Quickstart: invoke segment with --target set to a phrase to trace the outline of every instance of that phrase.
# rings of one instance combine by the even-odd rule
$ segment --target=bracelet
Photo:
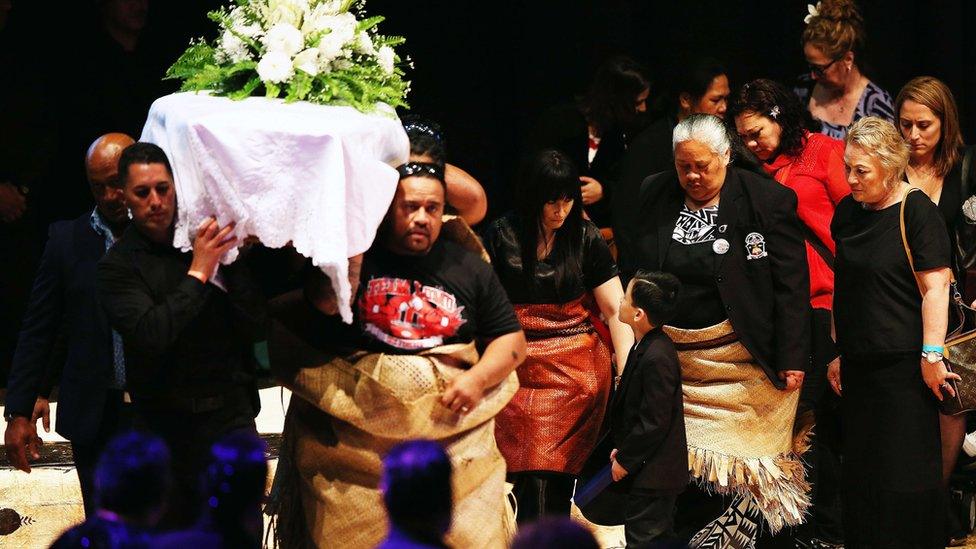
[[[923,344],[922,348],[922,352],[932,352],[943,353],[944,349],[944,346],[931,345],[927,345]]]

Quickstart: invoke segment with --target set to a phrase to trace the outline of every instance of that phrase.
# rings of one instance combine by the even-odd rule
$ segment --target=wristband
[[[932,352],[943,353],[945,347],[934,345],[924,345],[923,343],[922,350],[923,353]]]

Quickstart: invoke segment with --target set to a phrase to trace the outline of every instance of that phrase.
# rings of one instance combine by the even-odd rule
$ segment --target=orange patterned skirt
[[[515,310],[528,339],[528,356],[517,370],[520,387],[510,402],[496,417],[495,437],[499,448],[507,463],[507,472],[544,471],[578,474],[598,439],[606,409],[612,381],[610,348],[600,336],[590,319],[590,313],[580,299],[566,304],[542,304],[516,305]]]

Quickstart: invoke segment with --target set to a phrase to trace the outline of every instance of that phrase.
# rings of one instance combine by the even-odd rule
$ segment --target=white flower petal
[[[277,83],[285,82],[292,77],[294,73],[294,68],[290,56],[280,52],[267,52],[258,64],[257,69],[258,74],[262,81]]]

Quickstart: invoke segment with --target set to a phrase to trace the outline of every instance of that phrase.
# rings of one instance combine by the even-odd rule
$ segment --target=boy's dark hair
[[[681,283],[675,276],[668,273],[639,270],[632,279],[633,284],[631,292],[633,305],[643,310],[647,315],[651,323],[656,326],[662,325],[672,318],[677,307],[678,296],[681,290]]]
[[[170,453],[164,441],[157,436],[136,432],[130,432],[118,436],[111,441],[99,458],[95,472],[95,497],[100,508],[126,516],[139,516],[162,507],[168,496],[171,484],[170,465]]]
[[[450,527],[453,508],[453,492],[451,484],[452,468],[447,452],[437,442],[425,440],[412,440],[394,446],[384,457],[381,484],[385,506],[391,523],[414,540],[439,545]]]
[[[120,186],[124,188],[126,184],[130,166],[134,164],[151,164],[158,163],[164,165],[169,175],[172,177],[172,169],[166,153],[158,146],[154,144],[145,142],[136,142],[124,149],[120,156],[119,161],[118,172],[119,176],[116,180]]]

